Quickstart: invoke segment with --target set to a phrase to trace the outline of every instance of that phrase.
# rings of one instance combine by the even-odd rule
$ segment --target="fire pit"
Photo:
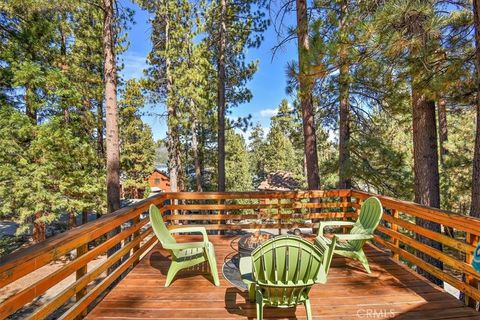
[[[274,236],[268,232],[258,231],[253,232],[255,233],[245,235],[239,239],[238,244],[238,250],[240,257],[250,256],[251,252],[256,248]]]
[[[224,276],[230,283],[239,288],[245,291],[247,288],[245,284],[242,280],[240,274],[239,267],[240,257],[250,256],[251,252],[256,248],[268,240],[273,237],[273,234],[258,230],[253,233],[250,233],[241,237],[237,243],[238,247],[238,253],[232,255],[226,258],[222,268],[222,272]]]

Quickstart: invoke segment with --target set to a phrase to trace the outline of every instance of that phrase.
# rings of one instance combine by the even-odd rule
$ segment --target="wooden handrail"
[[[450,284],[467,295],[467,303],[473,306],[476,301],[480,301],[480,291],[478,285],[480,281],[480,274],[470,266],[476,243],[472,238],[478,239],[480,232],[480,219],[459,214],[410,202],[356,190],[352,190],[352,196],[360,200],[364,200],[372,196],[379,198],[385,210],[389,210],[392,214],[384,214],[382,218],[384,223],[378,227],[379,234],[374,239],[385,248],[391,251],[394,259],[406,261],[428,272],[441,280]],[[416,217],[441,224],[445,227],[449,227],[461,232],[465,232],[465,239],[456,239],[420,226],[414,223]],[[423,253],[440,261],[444,264],[464,275],[462,278],[458,278],[426,262],[410,252],[410,251]],[[451,249],[440,251],[417,240],[414,235],[419,235],[434,240]],[[459,255],[453,257],[451,251],[466,255],[465,261],[459,259]],[[408,232],[400,232],[399,227],[407,231]]]
[[[40,279],[35,279],[33,283],[0,302],[0,319],[6,318],[72,274],[76,274],[77,280],[72,284],[76,289],[61,293],[51,300],[57,304],[50,308],[43,307],[33,314],[33,318],[44,319],[74,295],[79,301],[86,293],[84,288],[99,275],[92,278],[86,267],[89,262],[101,255],[114,246],[124,242],[120,251],[126,251],[122,254],[133,254],[137,251],[141,250],[145,251],[144,244],[140,244],[140,240],[151,233],[151,228],[141,230],[148,223],[149,219],[139,219],[140,215],[148,210],[150,204],[160,205],[164,200],[166,195],[162,194],[143,200],[93,221],[53,237],[23,250],[15,252],[0,259],[0,289],[11,283],[58,259],[76,249],[83,254],[54,272]],[[111,238],[106,240],[107,234],[118,227],[130,221],[130,226]],[[116,261],[114,255],[105,260],[99,267],[105,269]],[[87,244],[100,238],[104,238],[101,243],[89,250]],[[129,237],[133,237],[132,242],[124,243]],[[45,305],[50,306],[51,301]]]
[[[207,230],[232,230],[270,228],[274,229],[295,228],[316,228],[320,219],[356,219],[363,201],[373,195],[362,191],[341,189],[324,191],[260,192],[207,192],[203,193],[189,192],[163,193],[139,202],[96,220],[51,238],[43,242],[0,259],[0,289],[74,250],[79,253],[78,257],[52,273],[40,279],[0,302],[0,318],[4,318],[20,309],[70,275],[76,273],[76,280],[29,316],[33,319],[43,319],[62,306],[66,310],[61,319],[72,319],[85,314],[89,307],[116,279],[135,265],[139,260],[157,241],[149,224],[148,216],[143,215],[151,204],[157,205],[170,229],[182,227],[203,225]],[[442,210],[426,207],[410,202],[376,194],[386,210],[374,241],[391,251],[394,259],[407,261],[423,269],[464,292],[472,301],[480,299],[480,292],[477,286],[480,276],[468,263],[480,234],[480,219],[468,217]],[[415,217],[433,221],[466,233],[466,239],[456,239],[414,224]],[[458,278],[423,261],[414,254],[416,249],[428,254],[454,269],[465,274],[464,279]],[[414,239],[416,234],[432,239],[466,255],[467,259],[463,261],[447,252],[434,249]],[[120,245],[120,249],[91,270],[87,268],[89,262],[103,254],[111,248]],[[120,266],[96,284],[90,285],[106,270],[120,261]],[[122,225],[122,232],[108,238],[107,234]],[[68,302],[74,297],[76,302]]]

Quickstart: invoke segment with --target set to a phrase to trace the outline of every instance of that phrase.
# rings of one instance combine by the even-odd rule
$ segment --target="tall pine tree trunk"
[[[350,116],[349,93],[349,74],[348,39],[347,26],[348,2],[344,0],[341,5],[340,18],[340,31],[340,42],[339,59],[340,63],[339,78],[339,96],[340,106],[339,129],[339,188],[347,189],[351,188],[350,152]]]
[[[104,116],[103,103],[101,99],[97,99],[97,110],[96,114],[97,120],[96,118],[97,123],[96,132],[97,136],[96,139],[97,153],[100,158],[103,159],[105,158],[104,134]]]
[[[476,125],[475,142],[473,163],[472,182],[472,200],[471,204],[470,215],[476,217],[480,217],[480,11],[480,0],[473,0],[473,7],[475,31],[475,41],[476,53],[475,57],[476,65],[477,88],[476,107]]]
[[[46,239],[46,227],[45,223],[41,220],[43,213],[42,212],[38,212],[34,215],[33,220],[34,218],[33,227],[33,232],[32,236],[34,244],[35,243],[37,243]]]
[[[195,174],[196,192],[203,192],[202,183],[202,176],[200,159],[198,141],[197,131],[198,125],[198,121],[195,107],[193,102],[191,103],[192,109],[191,107],[192,113],[191,129],[192,141],[192,151],[194,163],[195,170]]]
[[[25,111],[27,116],[34,125],[37,125],[37,112],[35,104],[35,91],[34,86],[29,83],[26,84],[25,93]]]
[[[107,206],[108,214],[120,209],[120,170],[119,137],[117,99],[117,76],[115,52],[114,19],[114,0],[103,0],[104,10],[103,41],[104,65],[105,98],[106,110],[106,145],[107,179]],[[120,249],[120,243],[108,250],[107,255],[110,256]],[[121,231],[120,227],[108,233],[108,238],[113,237]],[[109,274],[120,265],[120,261],[111,266],[108,271]]]
[[[221,192],[225,191],[225,117],[226,102],[225,98],[226,82],[225,61],[226,35],[226,0],[220,0],[220,27],[218,49],[218,77],[217,100],[218,108],[217,112],[218,122],[218,165],[217,169],[218,181],[218,191]]]
[[[412,84],[412,102],[413,124],[414,173],[415,202],[427,206],[436,208],[440,208],[439,170],[438,165],[437,133],[434,101],[428,100],[422,92]],[[416,218],[416,224],[433,231],[441,233],[441,225],[435,222],[428,221],[420,218]],[[440,269],[444,268],[442,262],[429,256],[424,253],[417,250],[417,256],[432,265]],[[417,240],[441,251],[442,247],[441,243],[417,234]],[[442,285],[442,281],[424,270],[418,268],[418,272],[436,284]]]
[[[173,82],[171,75],[171,60],[166,56],[165,63],[165,70],[167,82],[166,81],[167,103],[167,127],[168,125],[167,134],[167,146],[169,158],[168,160],[169,166],[170,183],[171,191],[175,192],[179,191],[178,185],[179,181],[180,162],[179,161],[180,157],[179,142],[177,116],[176,107],[173,98],[172,88]],[[169,50],[170,32],[170,28],[169,11],[164,15],[165,31],[165,50]]]
[[[103,39],[104,62],[105,99],[106,107],[106,133],[107,137],[106,142],[107,170],[107,194],[108,212],[114,212],[120,208],[120,178],[119,155],[119,134],[118,121],[117,98],[117,76],[115,52],[114,21],[114,0],[103,0],[105,16],[104,14]]]
[[[65,12],[59,18],[60,47],[60,67],[62,74],[66,74],[68,70],[67,57],[67,35],[63,27],[62,22],[67,20]],[[67,99],[62,96],[62,102],[64,122],[67,125],[70,121],[70,116]]]
[[[305,0],[296,0],[297,35],[298,43],[299,74],[298,78],[300,90],[299,95],[302,114],[304,141],[304,149],[306,164],[308,189],[312,190],[319,189],[320,185],[315,127],[312,93],[313,82],[309,73],[309,69],[308,53],[309,49],[308,26],[307,4]]]
[[[448,187],[449,184],[449,176],[447,172],[445,172],[445,156],[449,153],[445,145],[447,143],[448,139],[447,113],[446,106],[446,101],[444,98],[440,98],[437,105],[438,113],[438,124],[439,146],[440,162],[442,170],[443,177]],[[446,226],[444,226],[444,230],[445,234],[451,237],[455,237],[454,228]],[[448,198],[448,192],[447,195]]]
[[[439,141],[440,147],[439,145],[440,153],[440,161],[443,166],[445,159],[445,157],[448,153],[448,151],[445,145],[445,144],[448,140],[448,131],[447,120],[446,101],[444,98],[440,98],[438,102],[438,112],[439,134]]]

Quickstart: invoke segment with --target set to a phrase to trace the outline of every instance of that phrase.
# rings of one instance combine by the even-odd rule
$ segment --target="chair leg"
[[[207,248],[206,247],[207,258],[210,268],[211,272],[214,282],[215,286],[220,286],[219,276],[218,273],[216,260],[215,253],[213,245],[210,242]]]
[[[358,260],[360,261],[367,272],[368,273],[370,274],[371,272],[369,265],[368,260],[363,250],[362,250],[357,253]]]
[[[255,285],[253,284],[249,284],[248,286],[249,302],[251,302],[251,303],[255,302]]]
[[[307,320],[311,320],[312,318],[311,306],[310,301],[311,300],[307,299],[304,301],[304,305],[306,310],[306,316]]]
[[[165,287],[169,287],[175,276],[181,268],[180,268],[178,263],[174,261],[172,261],[168,271],[166,280],[165,285]]]
[[[256,290],[255,295],[256,300],[256,304],[257,320],[263,320],[263,309],[264,307],[263,296],[260,290]]]

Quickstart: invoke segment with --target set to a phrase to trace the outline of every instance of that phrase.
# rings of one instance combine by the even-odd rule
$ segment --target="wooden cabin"
[[[155,168],[155,169],[151,175],[149,176],[148,181],[149,186],[153,193],[154,192],[169,192],[171,191],[170,180],[166,172],[157,168]]]

